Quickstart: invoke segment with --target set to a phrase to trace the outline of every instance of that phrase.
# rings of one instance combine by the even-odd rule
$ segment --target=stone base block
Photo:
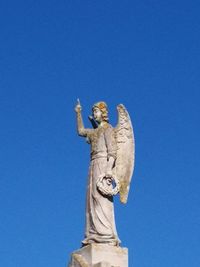
[[[110,245],[104,244],[98,244],[94,243],[94,244],[89,245],[82,248],[72,253],[71,257],[71,261],[68,267],[128,267],[128,249]]]

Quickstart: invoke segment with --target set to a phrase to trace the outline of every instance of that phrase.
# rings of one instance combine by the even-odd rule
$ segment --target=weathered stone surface
[[[82,242],[83,246],[82,248],[72,253],[69,267],[128,267],[128,250],[119,246],[121,242],[118,236],[115,224],[113,198],[116,194],[120,193],[120,201],[125,204],[127,201],[132,174],[133,173],[135,148],[134,143],[134,135],[131,120],[125,107],[121,104],[117,106],[118,112],[118,124],[114,129],[109,122],[107,104],[102,101],[95,103],[92,108],[93,116],[89,116],[94,129],[84,127],[81,112],[82,108],[79,99],[75,108],[77,120],[77,128],[79,136],[85,137],[87,141],[91,146],[91,156],[87,190],[86,217],[85,238]]]
[[[95,267],[110,267],[111,265],[109,263],[105,262],[100,262],[102,263],[98,263],[93,266]]]
[[[69,267],[128,267],[128,249],[104,244],[94,244],[96,243],[89,245],[84,247],[79,250],[75,251],[72,255],[71,261],[69,265]]]
[[[125,107],[121,104],[117,106],[118,112],[118,124],[114,129],[109,122],[108,113],[108,108],[106,103],[102,101],[95,103],[92,108],[93,116],[91,118],[94,129],[84,127],[82,116],[81,112],[82,108],[79,100],[75,108],[77,120],[77,125],[78,135],[86,138],[87,142],[91,145],[91,154],[87,191],[86,211],[85,238],[82,242],[83,245],[88,245],[92,243],[108,244],[116,246],[120,245],[120,240],[118,236],[115,223],[113,197],[119,193],[121,202],[125,204],[127,201],[134,164],[134,156],[135,150],[133,129],[130,117]]]

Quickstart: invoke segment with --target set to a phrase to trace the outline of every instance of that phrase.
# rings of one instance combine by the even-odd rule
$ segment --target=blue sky
[[[84,140],[77,136],[74,109],[77,97],[81,100],[85,125],[90,126],[87,117],[91,112],[92,105],[99,100],[107,101],[111,123],[115,127],[117,119],[116,105],[122,103],[127,107],[133,122],[136,141],[136,164],[127,206],[120,205],[118,197],[115,201],[116,223],[122,245],[129,248],[129,267],[200,267],[199,243],[200,233],[200,182],[199,178],[200,172],[200,128],[199,124],[200,106],[200,32],[199,1],[174,0],[162,1],[154,0],[116,1],[82,1],[78,0],[54,1],[7,0],[0,3],[0,119],[1,126],[0,135],[0,266],[9,267],[47,267],[65,266],[71,252],[79,248],[84,232],[84,217],[86,186],[89,161],[89,147]]]

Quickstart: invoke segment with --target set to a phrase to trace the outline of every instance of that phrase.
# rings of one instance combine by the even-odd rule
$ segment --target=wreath
[[[97,188],[103,195],[108,196],[113,196],[117,194],[119,192],[120,186],[119,180],[115,177],[106,177],[104,173],[103,175],[100,175],[97,181],[97,185],[96,183]]]

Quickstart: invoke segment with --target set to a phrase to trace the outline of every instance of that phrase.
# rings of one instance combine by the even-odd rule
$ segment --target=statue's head
[[[99,102],[98,102],[94,104],[92,109],[94,118],[99,124],[102,121],[109,122],[108,114],[108,110],[107,105],[105,102],[101,101]]]

